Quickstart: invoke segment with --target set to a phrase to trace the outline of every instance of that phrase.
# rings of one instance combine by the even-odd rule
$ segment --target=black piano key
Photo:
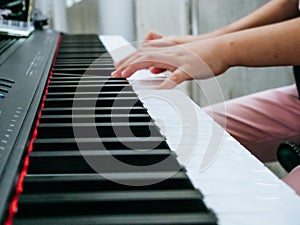
[[[113,98],[120,97],[133,97],[137,98],[137,94],[133,92],[127,91],[124,91],[120,92],[79,92],[74,92],[76,93],[68,92],[53,92],[47,93],[46,98],[75,98],[76,95],[76,98],[91,98],[96,97],[100,98],[115,97]]]
[[[64,37],[61,42],[60,48],[64,48],[65,47],[70,48],[82,46],[86,47],[86,45],[98,46],[99,47],[104,47],[102,43],[100,42],[99,42],[98,38],[94,38],[92,39],[88,38],[88,39],[83,38],[77,39],[73,39],[73,36],[70,40],[66,39],[66,35],[64,35]]]
[[[95,191],[136,190],[156,190],[179,189],[193,189],[193,186],[187,175],[184,172],[180,171],[178,173],[172,174],[164,172],[157,172],[147,173],[143,172],[129,173],[117,173],[109,174],[110,180],[98,174],[91,173],[87,174],[42,174],[29,174],[25,177],[23,185],[23,193],[43,193],[72,192],[91,192]]]
[[[80,44],[76,43],[77,42],[72,43],[62,42],[62,44],[60,46],[59,50],[66,49],[74,48],[81,49],[83,51],[87,48],[104,48],[104,47],[101,43],[93,42],[84,42]]]
[[[108,65],[95,65],[97,64],[83,65],[80,64],[76,65],[60,65],[54,66],[54,71],[61,71],[65,72],[66,71],[70,72],[75,71],[75,73],[81,73],[77,71],[97,71],[110,70],[114,70],[114,66],[112,64]]]
[[[54,217],[30,217],[16,218],[13,225],[50,225],[57,224],[88,225],[217,225],[217,221],[215,215],[210,211],[207,213],[198,212],[192,213],[163,213],[141,214],[114,214],[110,215],[84,216],[63,216],[52,218]]]
[[[58,151],[62,149],[68,151],[79,150],[78,145],[80,146],[82,151],[95,150],[103,150],[132,149],[142,149],[146,150],[153,149],[165,149],[169,148],[168,144],[166,143],[165,138],[161,137],[150,137],[146,138],[128,137],[118,137],[114,138],[57,138],[59,139],[51,138],[37,139],[34,143],[34,147],[35,151],[46,151],[50,150],[54,151],[58,150]]]
[[[73,44],[78,43],[79,46],[87,44],[91,44],[99,46],[104,46],[102,42],[100,42],[98,36],[96,35],[90,35],[74,34],[68,35],[70,34],[64,34],[62,39],[61,42],[61,46],[65,46],[69,44]]]
[[[108,84],[106,85],[115,84],[128,84],[128,81],[124,80],[114,80],[110,79],[102,80],[91,80],[83,79],[81,80],[72,80],[74,81],[66,80],[61,80],[59,81],[55,80],[51,80],[51,85],[86,85],[99,85]]]
[[[112,61],[112,62],[114,61],[112,57],[107,53],[103,54],[101,54],[101,57],[94,59],[93,57],[89,58],[87,58],[81,57],[83,58],[78,57],[74,59],[72,58],[61,58],[56,60],[56,62],[69,62],[76,61],[74,62],[83,61],[91,61],[93,60],[101,62]],[[83,51],[84,53],[84,49],[82,49]],[[75,45],[74,48],[76,47]],[[65,49],[67,49],[66,47]]]
[[[101,55],[104,54],[108,54],[103,52],[103,53],[101,54],[97,53],[88,53],[72,54],[73,53],[65,54],[58,54],[57,56],[57,60],[64,59],[94,59],[101,58]]]
[[[73,76],[65,77],[55,76],[51,78],[51,83],[53,83],[53,81],[76,81],[83,80],[81,81],[87,80],[91,81],[93,80],[98,81],[102,81],[104,80],[112,82],[115,81],[123,81],[128,83],[128,82],[125,78],[121,78],[109,77],[109,78],[106,76],[83,76],[79,77],[77,76],[71,77]]]
[[[78,43],[80,46],[83,43],[97,44],[99,46],[103,46],[103,43],[99,41],[99,37],[95,34],[88,34],[90,35],[82,34],[63,34],[63,37],[61,42],[63,45],[71,43]]]
[[[109,153],[101,151],[87,151],[83,152],[73,151],[56,151],[32,152],[30,158],[30,164],[28,170],[28,174],[55,174],[59,173],[63,174],[84,173],[95,173],[99,172],[103,173],[134,172],[140,171],[149,172],[155,172],[174,171],[174,173],[182,168],[177,161],[175,154],[168,150],[126,150],[110,151]],[[125,165],[125,167],[113,166],[112,161],[112,157]],[[135,166],[133,167],[127,167],[127,165]],[[92,166],[88,163],[93,162]]]
[[[96,68],[114,68],[114,63],[112,61],[108,61],[108,60],[104,62],[99,63],[101,62],[97,61],[83,62],[72,62],[68,63],[61,61],[58,63],[56,63],[54,68],[82,68],[80,67],[89,68],[87,67]]]
[[[48,88],[48,91],[51,92],[76,92],[74,91],[83,92],[102,92],[127,91],[133,91],[132,87],[128,84],[120,84],[100,85],[52,85],[50,84]]]
[[[53,81],[94,81],[92,80],[99,81],[105,81],[109,82],[122,81],[126,83],[130,83],[124,78],[119,78],[103,76],[85,76],[77,77],[79,76],[70,77],[72,76],[66,77],[61,77],[57,76],[56,78],[55,76],[51,78],[51,83],[53,83]]]
[[[110,68],[72,68],[74,69],[70,68],[63,69],[65,68],[54,69],[53,72],[58,73],[68,73],[83,74],[81,75],[86,74],[86,75],[91,74],[99,76],[111,76],[111,73],[116,69],[112,67]]]
[[[98,70],[109,69],[113,69],[115,68],[113,64],[112,63],[106,64],[101,64],[92,63],[88,64],[58,64],[53,67],[54,69],[54,71],[61,70],[71,70],[69,71],[78,70],[84,70],[82,69],[88,70],[86,69],[93,70]]]
[[[156,125],[152,122],[131,122],[133,123],[125,122],[118,122],[114,121],[110,123],[55,123],[43,123],[39,124],[38,129],[38,134],[37,138],[72,138],[76,137],[81,138],[92,138],[103,137],[107,138],[112,137],[120,137],[118,138],[127,137],[135,137],[139,138],[148,137],[161,137],[161,134],[158,129]]]
[[[101,78],[106,77],[104,78],[109,79],[112,78],[106,75],[108,74],[106,74],[102,76],[95,74],[90,74],[87,72],[83,74],[81,74],[69,72],[68,73],[64,72],[65,73],[53,73],[53,78],[67,78],[72,77],[70,78],[78,77],[76,78],[91,77],[97,77]]]
[[[89,40],[91,41],[86,41],[79,43],[75,43],[78,41],[62,41],[59,49],[70,48],[76,47],[77,48],[89,48],[100,47],[98,48],[103,47],[105,46],[100,42],[98,41],[100,40]]]
[[[68,48],[68,45],[72,45],[72,47],[76,47],[74,45],[80,46],[91,45],[100,47],[104,47],[103,43],[100,42],[98,37],[95,34],[95,37],[91,36],[85,36],[87,37],[82,36],[77,38],[72,37],[70,38],[66,37],[64,33],[63,39],[61,40],[61,44],[60,48],[66,47],[67,46]]]
[[[113,66],[114,66],[114,62],[113,59],[109,58],[108,58],[101,56],[101,58],[93,59],[62,59],[56,60],[55,66],[56,65],[73,64],[95,64],[93,63],[100,64],[105,64],[103,65],[109,64]]]
[[[88,40],[92,42],[93,41],[97,41],[98,44],[100,44],[98,37],[96,34],[88,34],[90,35],[82,34],[63,34],[63,36],[62,43],[66,42],[70,42],[78,40],[82,42],[86,40]]]
[[[104,46],[100,43],[98,42],[97,44],[97,41],[85,42],[80,43],[76,41],[72,41],[74,42],[62,42],[60,46],[59,50],[70,49],[75,48],[79,50],[81,50],[82,53],[83,51],[84,53],[85,49],[89,49],[97,48],[102,49],[107,52]]]
[[[137,214],[144,213],[148,214],[155,213],[165,213],[200,212],[208,213],[209,212],[202,200],[202,196],[197,190],[153,190],[135,191],[116,191],[80,193],[66,193],[44,194],[42,196],[38,194],[25,194],[20,196],[19,203],[19,217],[36,216],[52,216],[85,215],[122,214]]]
[[[95,53],[100,54],[107,53],[106,49],[102,47],[93,46],[95,47],[90,47],[80,48],[76,47],[68,48],[60,48],[58,52],[58,54],[73,53],[81,54],[82,53]]]
[[[107,97],[97,98],[99,97],[85,98],[79,98],[75,97],[77,98],[46,98],[44,102],[44,107],[73,107],[71,106],[90,107],[94,106],[103,107],[111,107],[116,106],[120,107],[124,106],[143,106],[142,102],[136,97],[119,97],[113,98]]]
[[[101,48],[105,48],[103,44],[96,39],[93,40],[72,40],[66,41],[68,40],[62,40],[60,45],[59,50],[61,49],[76,48],[82,48],[83,52],[85,48],[96,48],[94,47]]]
[[[149,122],[153,121],[151,117],[147,114],[100,114],[102,115],[96,114],[89,114],[81,115],[71,114],[69,115],[42,115],[40,118],[40,124],[43,123],[70,123],[74,122],[79,123],[91,123],[89,122],[103,123],[118,122],[116,123],[124,122],[122,123],[135,122]]]
[[[105,114],[143,114],[147,113],[147,111],[144,107],[138,106],[134,106],[130,107],[129,106],[125,107],[76,107],[51,108],[43,108],[42,111],[42,115],[84,115],[88,114],[92,115]]]

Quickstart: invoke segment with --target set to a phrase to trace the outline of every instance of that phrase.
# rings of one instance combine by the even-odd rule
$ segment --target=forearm
[[[251,67],[270,66],[299,65],[300,63],[300,18],[299,18],[275,24],[233,33],[216,38],[216,41],[222,46],[222,56],[228,67],[237,66],[253,66]]]
[[[298,0],[272,0],[261,7],[257,10],[235,22],[228,25],[210,33],[198,36],[201,38],[205,37],[208,38],[216,37],[218,36],[243,30],[271,24],[294,18],[299,15],[298,6]]]
[[[173,36],[168,36],[162,39],[162,35],[158,34],[154,32],[149,32],[145,39],[147,41],[152,40],[143,45],[148,46],[169,46],[170,43],[175,45],[180,44],[217,37],[227,34],[232,33],[243,30],[252,28],[271,24],[290,19],[295,17],[299,15],[298,6],[298,0],[272,0],[252,13],[237,21],[219,29],[209,33],[197,35]]]

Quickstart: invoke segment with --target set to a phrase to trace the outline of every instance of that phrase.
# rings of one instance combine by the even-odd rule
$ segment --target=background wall
[[[155,30],[160,32],[166,35],[182,35],[188,33],[188,18],[187,1],[183,0],[135,0],[135,11],[136,13],[135,18],[136,18],[135,22],[137,34],[136,38],[141,41],[150,30]]]
[[[35,5],[45,14],[49,16],[50,20],[50,27],[55,30],[70,33],[84,33],[111,34],[116,34],[124,36],[127,40],[132,41],[136,40],[135,29],[135,24],[134,19],[135,15],[134,8],[134,0],[55,0],[35,0]]]
[[[136,39],[135,21],[134,0],[98,0],[100,4],[99,5],[100,27],[100,31],[102,34],[121,35],[125,37],[129,41],[135,41]]]
[[[99,33],[101,27],[100,26],[100,16],[98,12],[99,10],[99,6],[100,2],[97,0],[89,0],[87,1],[81,1],[76,4],[70,5],[66,8],[66,14],[67,30],[71,33]]]

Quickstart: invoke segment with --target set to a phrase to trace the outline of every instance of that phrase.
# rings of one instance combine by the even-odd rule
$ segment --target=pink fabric
[[[204,110],[213,117],[215,121],[223,125],[226,119],[226,125],[225,129],[260,160],[264,162],[276,161],[277,159],[276,155],[279,144],[285,141],[292,141],[300,145],[300,102],[295,84],[254,94],[228,101],[223,104],[217,104],[210,107],[206,107]],[[300,181],[300,167],[299,172],[289,178],[289,184],[293,183],[293,179],[297,176]],[[225,103],[226,111],[222,110]]]

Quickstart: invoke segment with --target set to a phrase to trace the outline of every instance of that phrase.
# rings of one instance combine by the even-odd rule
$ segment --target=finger
[[[163,40],[163,39],[159,40],[154,40],[148,41],[143,43],[142,47],[144,48],[149,47],[166,47],[174,45],[172,42]]]
[[[152,63],[150,62],[141,62],[137,63],[131,64],[123,68],[119,69],[118,69],[112,73],[112,76],[116,77],[120,77],[127,78],[134,74],[137,71],[141,69],[146,69],[150,67],[151,67]]]
[[[150,67],[150,72],[154,74],[159,74],[165,72],[166,70],[161,68],[153,67],[151,69]]]
[[[121,72],[121,76],[125,78],[127,78],[134,74],[137,71],[143,69],[148,69],[148,68],[153,66],[154,65],[161,69],[165,71],[165,70],[174,71],[176,68],[173,66],[168,64],[160,63],[149,61],[144,61],[140,62],[136,62],[131,65],[127,67]]]
[[[161,68],[160,69],[173,71],[175,70],[174,63],[172,64],[170,60],[170,58],[165,59],[167,58],[162,53],[156,49],[151,49],[153,50],[148,49],[147,51],[143,51],[139,50],[134,54],[122,61],[121,63],[111,75],[117,77],[128,77],[132,75],[132,71],[135,72],[140,69],[148,69],[151,67]]]
[[[134,74],[137,71],[143,69],[147,69],[151,67],[155,67],[159,68],[163,70],[175,71],[176,68],[170,64],[165,63],[157,61],[146,60],[142,58],[138,58],[134,61],[133,61],[125,66],[125,65],[119,68],[115,71],[112,74],[112,76],[118,77],[122,77],[127,78]]]
[[[111,75],[115,77],[122,77],[127,78],[131,76],[133,74],[138,70],[142,69],[146,69],[152,66],[152,62],[148,61],[139,61],[141,62],[137,62],[124,65],[119,68],[112,73]]]
[[[131,58],[135,56],[134,55],[138,54],[137,53],[137,51],[132,54],[126,57],[119,61],[114,63],[115,68],[118,68],[127,61]]]
[[[178,85],[179,84],[186,80],[190,80],[191,78],[190,76],[181,70],[180,69],[176,69],[171,76],[167,77],[157,88],[158,89],[171,89]]]
[[[117,63],[116,62],[115,66],[117,70],[120,70],[118,69],[123,70],[123,68],[133,63],[133,61],[140,61],[142,60],[137,60],[137,58],[141,58],[146,54],[145,51],[147,50],[143,49],[139,49],[132,54],[124,58]]]
[[[142,56],[140,55],[146,54],[143,52],[150,50],[146,48],[141,48],[137,50],[133,53],[127,56],[118,62],[117,61],[114,65],[117,69],[121,67],[123,65],[129,65],[132,60],[136,58]]]
[[[144,39],[144,41],[153,40],[162,38],[163,36],[157,32],[153,31],[150,31],[146,36]]]

